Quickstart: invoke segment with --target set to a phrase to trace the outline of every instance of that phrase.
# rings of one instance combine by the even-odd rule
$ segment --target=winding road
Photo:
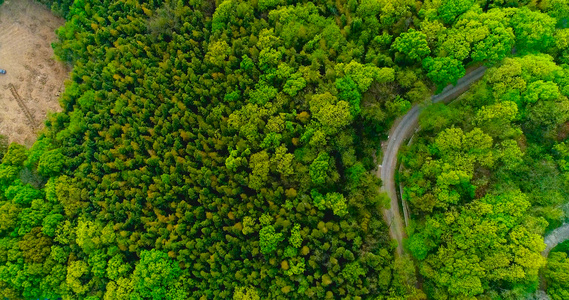
[[[567,223],[557,228],[550,233],[546,236],[544,237],[544,241],[546,245],[546,249],[542,252],[543,257],[547,257],[550,251],[556,246],[564,241],[569,239],[569,223]]]
[[[382,191],[385,191],[391,200],[390,208],[383,211],[384,220],[388,225],[391,238],[398,241],[397,254],[403,255],[403,246],[402,242],[406,235],[400,212],[394,177],[397,163],[397,154],[402,144],[414,131],[417,128],[419,115],[422,109],[421,105],[415,105],[409,110],[407,114],[395,121],[395,125],[391,128],[389,137],[387,142],[387,146],[383,149],[383,159],[382,163],[378,168],[378,174],[383,181]],[[431,97],[432,103],[443,102],[448,102],[457,97],[468,89],[472,83],[481,78],[484,74],[486,67],[479,67],[463,77],[458,81],[456,86],[449,85],[440,93]]]
[[[383,185],[381,189],[386,192],[390,199],[390,208],[383,211],[384,220],[389,227],[390,237],[398,242],[396,254],[400,256],[404,253],[403,244],[403,240],[406,236],[405,228],[401,217],[400,208],[395,182],[395,172],[397,165],[397,155],[401,146],[406,139],[412,136],[418,126],[418,118],[423,108],[421,105],[414,105],[407,113],[394,122],[394,126],[391,128],[387,143],[383,148],[383,157],[382,164],[378,166],[378,171],[377,175],[382,179]],[[458,81],[456,86],[449,85],[440,93],[431,97],[432,103],[436,103],[440,102],[447,103],[451,101],[469,89],[470,85],[481,78],[486,71],[486,67],[478,67],[463,77]],[[569,222],[559,227],[543,238],[547,248],[542,253],[543,257],[547,257],[550,251],[561,242],[569,239]],[[405,200],[402,199],[402,206],[406,208]]]

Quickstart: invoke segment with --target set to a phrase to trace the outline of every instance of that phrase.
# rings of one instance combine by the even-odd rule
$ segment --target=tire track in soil
[[[33,117],[33,116],[21,98],[13,84],[9,83],[9,88],[13,96],[16,100],[18,104],[26,116],[31,125],[33,131],[37,129],[37,125]]]
[[[30,147],[37,137],[36,132],[41,129],[48,112],[56,112],[61,111],[58,100],[59,95],[64,88],[64,81],[68,76],[70,68],[63,63],[55,61],[51,43],[57,40],[55,30],[64,24],[65,20],[52,14],[48,8],[33,0],[6,0],[0,7],[0,68],[8,72],[4,75],[0,75],[0,134],[8,137],[10,142],[16,142]]]

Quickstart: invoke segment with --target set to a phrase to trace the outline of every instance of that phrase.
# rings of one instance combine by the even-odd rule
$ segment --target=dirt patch
[[[36,138],[36,132],[41,129],[48,112],[61,111],[58,98],[64,87],[63,83],[68,76],[70,68],[64,64],[55,60],[51,43],[56,40],[55,29],[64,24],[64,19],[54,16],[48,8],[31,0],[9,0],[0,6],[0,69],[5,69],[8,73],[0,76],[0,135],[6,135],[11,142],[17,142],[31,147]]]
[[[559,142],[563,141],[569,137],[569,122],[565,122],[563,125],[559,126],[559,128],[557,132],[557,141]]]

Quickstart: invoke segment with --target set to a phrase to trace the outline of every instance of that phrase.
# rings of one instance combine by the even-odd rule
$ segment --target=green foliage
[[[293,97],[297,95],[299,91],[300,91],[305,88],[307,84],[305,79],[304,78],[301,73],[297,72],[297,73],[292,74],[286,82],[283,88],[283,92]]]
[[[219,67],[223,65],[228,56],[231,52],[229,45],[224,41],[219,41],[214,43],[213,43],[208,46],[208,51],[205,57],[206,61],[211,64]]]
[[[303,239],[300,233],[300,224],[295,224],[293,228],[291,230],[291,236],[289,237],[289,241],[292,246],[296,248],[300,248],[302,244]]]
[[[275,88],[270,86],[263,82],[261,82],[256,85],[256,89],[254,91],[250,92],[250,97],[249,101],[254,104],[258,104],[263,105],[267,103],[268,101],[272,100],[277,96],[278,90]]]
[[[426,39],[426,35],[420,32],[413,29],[411,29],[400,36],[396,38],[392,46],[396,50],[406,55],[410,60],[414,61],[418,61],[426,56],[431,53],[431,49],[429,47]]]
[[[260,297],[256,289],[252,287],[239,287],[241,288],[236,288],[233,294],[233,300],[260,300]]]
[[[39,2],[44,4],[51,8],[52,12],[62,17],[67,17],[74,2],[74,0],[38,0]]]
[[[260,0],[257,4],[260,10],[266,10],[270,8],[273,8],[279,4],[280,4],[280,0]]]
[[[569,2],[566,0],[548,0],[541,4],[541,9],[545,11],[549,15],[554,18],[558,21],[557,26],[563,28],[567,28],[569,24],[567,23],[569,20]]]
[[[360,266],[358,262],[352,262],[354,263],[347,264],[345,268],[342,271],[342,276],[347,280],[353,282],[358,280],[360,276],[365,276],[366,273],[364,269]]]
[[[318,299],[335,298],[358,299],[426,299],[416,288],[415,268],[409,258],[394,259],[386,224],[382,223],[381,209],[388,201],[378,194],[380,182],[372,173],[374,156],[392,121],[431,93],[429,80],[439,85],[454,82],[469,63],[498,64],[474,95],[466,98],[463,109],[427,108],[434,118],[420,121],[427,135],[401,159],[418,171],[401,175],[417,226],[407,245],[419,258],[427,292],[453,298],[491,289],[527,288],[539,260],[533,258],[539,243],[535,237],[547,224],[561,223],[559,206],[566,197],[564,156],[549,153],[547,144],[535,143],[539,136],[552,145],[562,141],[569,89],[565,70],[554,63],[566,61],[563,0],[542,1],[526,10],[524,1],[477,1],[426,1],[419,6],[411,0],[326,2],[246,1],[144,1],[44,0],[47,5],[66,16],[67,23],[58,30],[54,50],[57,57],[74,65],[60,103],[63,110],[50,116],[41,137],[31,149],[11,144],[0,165],[0,299]],[[522,186],[524,175],[534,178],[522,188],[527,198],[514,196],[508,210],[487,191],[510,196],[510,185]],[[508,59],[514,44],[517,53],[546,50],[555,57],[537,55]],[[481,250],[487,240],[497,246],[486,257]],[[509,177],[508,184],[496,184],[493,176]],[[518,266],[518,274],[493,261]],[[481,238],[469,240],[470,229]],[[510,261],[513,252],[522,263]],[[452,224],[453,218],[470,226]],[[488,263],[478,268],[476,258]]]
[[[350,112],[350,105],[345,101],[337,101],[337,98],[328,93],[313,96],[310,102],[310,109],[315,119],[319,121],[323,128],[322,129],[326,134],[331,135],[338,133],[341,129],[350,124],[352,120],[352,116]]]
[[[406,242],[406,246],[413,256],[419,260],[424,260],[427,256],[429,252],[430,248],[428,245],[426,240],[421,233],[417,233],[410,236]]]
[[[338,94],[339,99],[348,102],[350,105],[350,111],[353,117],[358,115],[361,111],[360,105],[362,98],[362,96],[356,84],[351,78],[350,76],[346,76],[336,80],[336,87],[339,92],[339,96]]]
[[[212,17],[212,31],[222,30],[226,28],[229,21],[231,17],[232,11],[234,8],[234,2],[230,0],[222,1],[216,8],[214,13]],[[242,65],[243,70],[244,69]]]
[[[438,132],[447,127],[455,120],[457,115],[456,111],[441,103],[437,103],[429,106],[425,108],[425,113],[420,116],[419,120],[419,124],[423,130],[429,132],[433,131]]]
[[[6,153],[8,149],[9,145],[8,141],[8,137],[4,136],[5,135],[0,135],[0,161],[2,161],[2,159]]]
[[[285,275],[291,276],[303,274],[305,271],[305,263],[304,258],[298,258],[296,263],[291,263],[289,269],[285,271]]]
[[[525,213],[530,205],[525,196],[518,191],[501,196],[487,196],[468,205],[458,213],[437,216],[427,223],[427,230],[443,230],[444,234],[452,238],[445,243],[435,247],[436,251],[428,255],[421,267],[421,273],[425,276],[432,279],[438,286],[447,288],[449,295],[457,295],[472,296],[482,293],[489,282],[503,280],[514,282],[527,276],[535,280],[539,269],[546,263],[540,253],[545,247],[539,235],[532,233],[523,225]],[[428,239],[427,244],[437,245],[439,240],[436,235]],[[518,267],[510,264],[515,260],[520,263]],[[525,251],[512,250],[522,246]]]
[[[449,1],[444,1],[442,5],[438,9],[438,14],[442,21],[446,23],[450,23],[454,20],[460,15],[470,9],[470,7],[476,2],[473,0],[447,0]]]
[[[180,268],[177,262],[173,262],[166,253],[154,250],[148,251],[142,251],[141,254],[140,260],[136,266],[132,275],[132,280],[134,287],[134,294],[141,299],[168,299],[167,294],[168,290],[173,288],[173,281],[177,279],[180,272]]]
[[[564,242],[560,243],[555,247],[550,251],[552,252],[564,252],[568,254],[569,256],[569,240],[565,240]]]
[[[561,252],[552,252],[549,256],[547,261],[547,265],[544,274],[547,281],[547,293],[552,299],[557,300],[566,299],[569,295],[569,260],[567,257],[567,253]]]
[[[556,20],[548,15],[538,12],[529,10],[527,7],[523,7],[516,12],[511,20],[512,25],[516,37],[517,45],[520,49],[532,51],[533,50],[542,51],[548,49],[554,41],[553,37],[555,30]]]
[[[260,249],[261,253],[267,255],[276,250],[280,241],[284,240],[283,233],[276,233],[275,228],[271,225],[265,225],[259,232],[259,236],[260,240],[259,241]]]
[[[326,208],[326,202],[324,196],[317,191],[312,189],[311,194],[314,206],[320,210],[325,210]]]
[[[505,168],[508,170],[514,170],[518,167],[523,163],[523,158],[524,154],[519,147],[517,143],[513,140],[506,140],[501,143],[501,155],[500,159],[503,163]]]
[[[499,66],[489,69],[486,77],[459,100],[446,107],[440,104],[427,108],[419,120],[423,130],[414,137],[414,142],[403,155],[402,163],[410,169],[401,173],[404,194],[411,206],[412,214],[416,216],[414,231],[406,242],[407,249],[420,261],[419,270],[426,280],[424,287],[429,297],[438,298],[484,297],[488,295],[518,298],[536,288],[538,272],[545,262],[541,254],[545,246],[541,236],[545,229],[560,226],[563,215],[558,208],[567,190],[560,180],[566,148],[561,143],[551,149],[558,137],[548,133],[559,129],[565,120],[564,105],[565,97],[562,93],[564,71],[554,63],[552,58],[544,55],[528,55],[512,59],[506,58]],[[542,114],[544,107],[549,107],[549,118]],[[498,291],[495,286],[505,286],[506,290]]]
[[[366,92],[374,81],[379,83],[390,82],[394,80],[394,70],[390,68],[379,68],[370,64],[364,65],[352,60],[349,64],[345,64],[341,63],[336,65],[336,70],[344,74],[354,81],[357,85],[360,92]]]
[[[326,177],[327,170],[328,172],[330,156],[324,152],[319,154],[317,158],[310,164],[310,176],[314,184],[321,184],[325,183]]]
[[[21,145],[15,143],[11,143],[8,149],[5,154],[2,161],[3,164],[16,167],[20,167],[27,158],[27,152],[25,147]]]
[[[485,20],[489,32],[485,37],[473,46],[471,56],[474,61],[485,61],[491,63],[498,63],[507,56],[511,52],[515,42],[515,36],[512,28],[506,27],[502,22],[498,22],[495,20]]]
[[[566,29],[560,29],[556,30],[554,37],[555,39],[555,49],[558,55],[557,56],[558,61],[562,63],[568,63],[569,61],[569,28],[564,28]]]
[[[334,214],[341,217],[345,216],[348,213],[345,199],[343,195],[338,193],[329,193],[327,194],[326,195],[326,202],[333,211]]]
[[[423,60],[423,66],[427,72],[427,76],[435,83],[438,85],[440,91],[449,83],[456,85],[458,79],[459,79],[465,75],[465,71],[464,67],[461,62],[455,59],[448,57],[434,58],[428,57]]]
[[[150,14],[150,17],[147,22],[147,28],[149,32],[153,39],[165,39],[167,40],[173,38],[173,33],[180,29],[181,26],[183,26],[181,15],[182,7],[181,3],[172,1],[166,3],[154,12]]]
[[[58,148],[57,150],[53,150],[45,152],[41,155],[37,168],[39,174],[43,176],[48,177],[56,175],[60,173],[65,163],[65,157]]]
[[[85,284],[80,280],[82,276],[87,274],[89,268],[86,262],[80,260],[69,263],[67,269],[67,273],[66,282],[68,286],[75,294],[80,295],[85,295],[90,288],[90,284]]]
[[[245,71],[251,71],[254,67],[255,65],[253,61],[247,55],[243,55],[242,59],[240,63],[240,68],[244,70]]]

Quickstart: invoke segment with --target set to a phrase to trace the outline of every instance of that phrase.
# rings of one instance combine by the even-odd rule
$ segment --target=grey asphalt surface
[[[546,247],[542,254],[545,258],[547,258],[551,250],[559,244],[564,241],[569,239],[569,223],[566,223],[561,226],[557,228],[543,238],[546,245]],[[550,298],[545,292],[547,284],[544,275],[543,268],[540,274],[540,285],[539,289],[535,295],[531,294],[526,297],[525,300],[537,300],[535,299],[544,300],[549,300]]]
[[[544,238],[544,241],[546,245],[546,249],[542,252],[543,257],[547,257],[551,249],[552,249],[560,243],[564,241],[569,239],[569,223],[567,223],[559,227],[554,230]]]
[[[397,154],[403,142],[413,134],[418,125],[418,118],[423,107],[420,105],[415,105],[403,116],[394,122],[394,126],[390,130],[390,135],[384,150],[382,163],[379,167],[378,174],[383,181],[382,191],[386,192],[390,199],[390,208],[383,211],[384,220],[388,225],[391,238],[398,241],[397,253],[399,256],[403,254],[403,246],[402,242],[406,235],[405,230],[401,216],[399,202],[397,195],[395,183],[395,172],[397,165]],[[431,97],[433,103],[443,102],[448,103],[469,89],[470,85],[481,78],[486,71],[486,67],[479,67],[463,77],[458,81],[456,86],[449,85],[440,93]],[[551,249],[564,241],[569,239],[569,223],[565,223],[543,238],[547,248],[542,253],[543,257],[547,257]],[[546,298],[547,300],[547,295],[542,292]]]
[[[397,154],[403,142],[412,135],[418,124],[418,118],[423,106],[419,105],[415,105],[409,110],[407,114],[401,117],[395,122],[386,145],[383,150],[383,160],[378,172],[383,183],[382,191],[385,191],[391,200],[390,208],[383,211],[384,221],[388,224],[391,238],[397,240],[398,244],[397,251],[398,256],[403,254],[403,246],[402,242],[406,235],[405,230],[401,216],[394,178],[397,164]],[[458,81],[456,86],[449,85],[440,93],[431,97],[433,103],[443,102],[446,103],[457,97],[468,89],[472,83],[481,78],[486,70],[486,67],[479,67],[463,77]]]

